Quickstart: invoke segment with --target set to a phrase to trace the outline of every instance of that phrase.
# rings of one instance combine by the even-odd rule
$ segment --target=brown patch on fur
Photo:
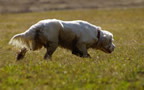
[[[63,47],[61,48],[65,48],[71,50],[72,50],[73,46],[73,42],[69,42],[61,39],[60,35],[59,37],[59,43],[58,41],[59,46]]]
[[[39,29],[37,29],[34,37],[34,39],[33,43],[34,41],[33,46],[34,44],[33,50],[37,50],[42,48],[43,44],[40,38],[42,36],[40,35],[41,33]]]

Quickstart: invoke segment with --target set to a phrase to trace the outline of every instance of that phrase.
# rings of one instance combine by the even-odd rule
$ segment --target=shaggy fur
[[[49,19],[47,20],[43,20],[33,25],[26,31],[24,33],[18,34],[13,37],[12,38],[9,43],[15,46],[22,48],[21,52],[17,55],[19,56],[19,54],[22,58],[18,58],[18,60],[23,58],[25,54],[26,52],[27,51],[32,50],[32,51],[40,49],[44,46],[47,50],[46,55],[45,53],[44,59],[50,59],[53,53],[59,45],[59,46],[63,47],[72,51],[72,54],[74,54],[81,57],[90,57],[90,56],[87,51],[88,48],[93,48],[101,50],[107,53],[112,53],[110,52],[114,51],[115,45],[112,43],[113,39],[113,34],[107,31],[101,30],[101,28],[97,26],[91,24],[85,21],[80,20],[72,21],[65,21],[53,19]],[[98,31],[99,29],[99,33],[98,35]],[[21,53],[25,52],[22,54]]]

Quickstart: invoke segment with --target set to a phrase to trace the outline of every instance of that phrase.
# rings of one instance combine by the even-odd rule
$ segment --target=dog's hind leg
[[[22,48],[20,51],[19,53],[18,51],[17,58],[16,56],[17,61],[23,59],[27,51],[27,49],[26,48]]]
[[[50,43],[46,45],[45,44],[45,49],[46,47],[47,51],[44,57],[45,60],[50,59],[51,59],[52,54],[53,54],[56,49],[58,45],[57,43],[51,43],[53,42]]]

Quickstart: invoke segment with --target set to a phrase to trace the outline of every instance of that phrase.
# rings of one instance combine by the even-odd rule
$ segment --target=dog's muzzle
[[[115,45],[113,44],[107,49],[108,53],[112,53],[114,51],[115,47]]]

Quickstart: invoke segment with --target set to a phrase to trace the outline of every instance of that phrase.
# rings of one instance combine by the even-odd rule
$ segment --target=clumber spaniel
[[[67,49],[68,49],[72,51],[72,54],[82,57],[90,57],[90,56],[87,51],[88,48],[92,48],[96,49],[101,50],[107,53],[111,53],[115,49],[115,45],[111,42],[113,42],[113,37],[112,33],[109,32],[101,29],[100,27],[96,26],[85,21],[80,20],[70,21],[65,21],[54,19],[46,19],[48,20],[43,20],[31,26],[28,30],[23,33],[17,34],[14,36],[12,38],[9,43],[16,46],[21,48],[21,50],[18,54],[17,56],[17,60],[18,60],[22,59],[25,55],[26,52],[30,50],[32,51],[40,49],[44,46],[47,50],[46,55],[45,53],[44,59],[50,59],[53,53],[59,45],[60,46]]]

